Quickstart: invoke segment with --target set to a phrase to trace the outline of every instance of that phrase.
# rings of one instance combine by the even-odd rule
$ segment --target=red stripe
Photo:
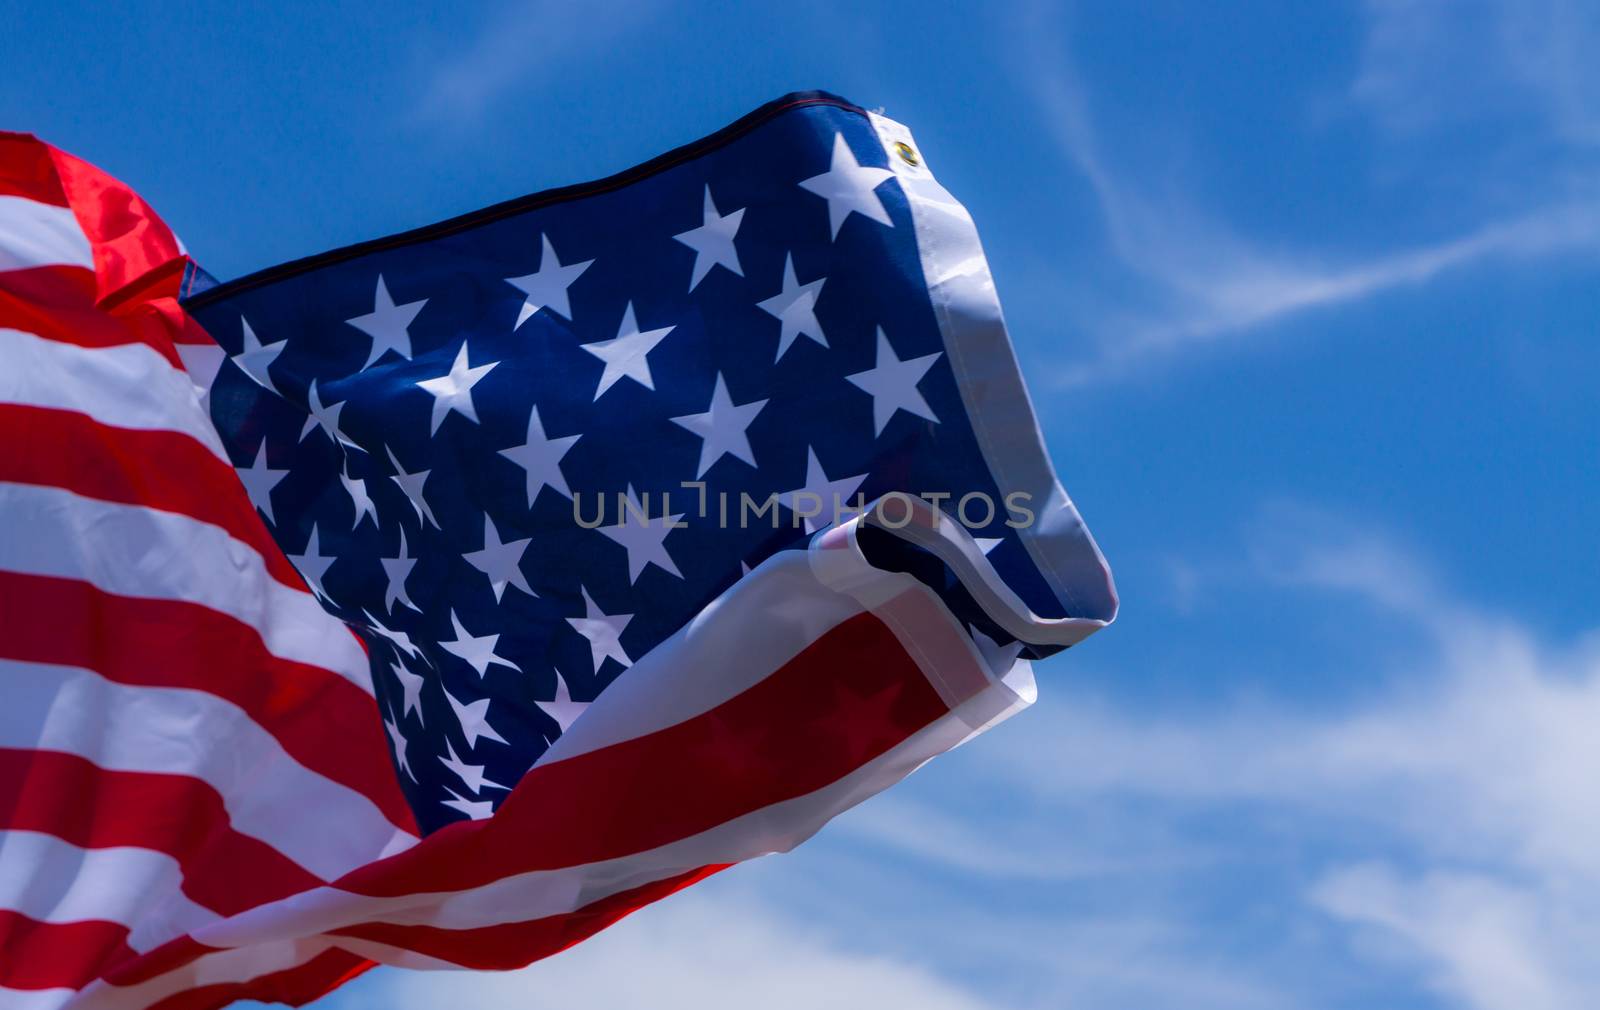
[[[356,870],[335,884],[343,889],[380,897],[469,889],[521,872],[577,865],[636,853],[702,831],[757,809],[820,789],[896,745],[949,711],[887,626],[865,613],[836,627],[757,685],[715,708],[676,726],[528,772],[492,820],[451,824],[407,851]],[[460,930],[368,924],[351,927],[349,935],[377,937],[468,965],[487,958],[497,964],[520,965],[575,943],[624,914],[719,868],[707,867],[606,898],[575,913],[507,926]],[[184,964],[212,949],[183,937],[115,973],[117,984],[132,984]]]
[[[129,930],[121,924],[96,920],[57,924],[40,922],[15,911],[0,910],[0,987],[27,990],[58,988],[80,988],[101,974],[106,967],[135,956],[125,943]]]
[[[18,196],[57,206],[68,206],[68,201],[58,178],[50,147],[29,134],[0,131],[0,195]]]
[[[107,983],[125,987],[139,984],[184,967],[204,955],[216,952],[220,949],[198,943],[186,934],[172,940],[129,961],[118,963],[100,975]]]
[[[173,431],[131,429],[109,426],[75,411],[16,404],[0,404],[0,432],[7,433],[7,451],[0,455],[0,481],[60,488],[90,498],[177,513],[219,527],[260,554],[270,575],[285,586],[306,592],[304,581],[276,544],[233,469],[189,435]]]
[[[563,951],[611,925],[640,908],[669,896],[727,867],[708,866],[607,897],[576,912],[525,923],[476,930],[464,935],[479,937],[483,943],[480,967],[516,968]],[[216,1010],[238,1000],[286,1003],[297,1006],[321,996],[373,966],[371,962],[340,951],[328,951],[304,965],[245,982],[199,987],[176,994],[151,1006],[148,1010]],[[430,947],[453,949],[457,938],[447,931],[373,925],[347,931],[343,934],[388,943],[398,940],[404,947],[428,954]],[[117,985],[132,985],[161,973],[155,971],[134,976],[113,972]],[[189,942],[173,946],[187,954],[186,961],[214,951]],[[442,943],[431,940],[426,933],[441,934]]]
[[[20,330],[54,341],[84,347],[110,347],[139,343],[151,347],[176,368],[182,368],[182,362],[164,328],[148,314],[137,314],[127,317],[112,316],[85,303],[71,305],[45,304],[24,293],[13,293],[6,290],[7,282],[17,273],[0,273],[0,328]],[[31,274],[37,270],[16,272]]]
[[[626,856],[696,834],[749,812],[820,789],[890,749],[949,710],[889,629],[876,617],[863,613],[837,626],[761,682],[711,710],[672,727],[534,769],[525,775],[492,820],[451,824],[408,851],[350,873],[337,886],[376,896],[472,889],[513,874],[572,866]]]
[[[57,264],[23,269],[0,271],[0,293],[53,308],[74,308],[91,306],[96,293],[96,279],[93,272],[83,267]]]
[[[168,338],[176,344],[193,344],[214,346],[219,343],[185,311],[175,296],[156,298],[142,305],[140,309],[154,316],[160,316]],[[181,287],[182,270],[178,270],[178,280]]]
[[[457,936],[448,931],[416,927],[372,925],[341,932],[345,935],[393,944],[447,958],[463,936],[481,941],[473,967],[511,969],[559,953],[608,927],[642,907],[667,897],[727,867],[715,864],[613,895],[575,912],[530,922],[481,929]],[[373,965],[348,953],[336,961],[329,951],[305,965],[246,982],[202,987],[179,993],[153,1005],[149,1010],[213,1010],[243,999],[301,1005],[324,994]],[[212,951],[195,945],[191,952],[196,956]],[[131,978],[118,978],[118,984],[134,984]]]
[[[205,782],[183,775],[104,770],[84,758],[63,753],[0,748],[0,830],[40,831],[84,849],[130,846],[162,852],[176,859],[183,871],[182,891],[197,903],[225,916],[317,886],[322,881],[264,842],[235,831],[218,793]]]
[[[359,688],[325,669],[272,656],[254,628],[198,604],[117,596],[75,580],[0,572],[0,613],[6,614],[7,633],[0,637],[0,657],[88,668],[120,684],[193,689],[210,693],[238,706],[281,744],[289,755],[311,770],[369,797],[394,825],[415,834],[415,821],[394,777],[374,700]]]
[[[92,165],[62,151],[49,148],[62,191],[93,246],[100,302],[108,307],[108,303],[123,303],[164,295],[176,295],[182,258],[175,235],[131,188]],[[178,263],[178,277],[172,277],[174,263]]]
[[[726,868],[728,864],[703,867],[611,895],[574,912],[530,921],[464,930],[450,930],[433,927],[372,923],[341,930],[335,934],[366,939],[439,958],[471,968],[501,970],[518,968],[562,951],[586,939],[646,905],[662,899]]]

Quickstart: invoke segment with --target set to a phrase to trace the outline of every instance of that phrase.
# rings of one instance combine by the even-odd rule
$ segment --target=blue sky
[[[1600,416],[1592,389],[1599,374],[1600,15],[1563,0],[1485,0],[1479,3],[1128,5],[733,4],[231,5],[151,16],[68,3],[24,5],[8,13],[0,118],[94,161],[137,186],[220,278],[621,168],[706,133],[786,90],[825,87],[909,124],[938,176],[977,218],[1056,465],[1115,568],[1125,609],[1116,627],[1040,668],[1036,708],[839,821],[797,853],[738,868],[528,972],[499,977],[374,974],[325,1002],[329,1008],[529,1007],[913,1007],[949,1010],[1590,1007],[1600,989],[1600,644],[1593,601],[1600,597]]]

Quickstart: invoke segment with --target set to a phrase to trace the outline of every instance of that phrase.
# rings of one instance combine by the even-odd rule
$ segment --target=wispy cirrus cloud
[[[608,43],[646,27],[665,7],[659,0],[602,0],[597,4],[560,3],[549,0],[504,0],[484,13],[475,31],[469,34],[464,45],[452,46],[452,51],[430,53],[414,113],[417,120],[428,125],[476,125],[510,92],[539,80],[551,80],[556,72],[573,61],[602,59]]]
[[[1591,56],[1600,39],[1600,10],[1576,0],[1494,0],[1467,5],[1434,0],[1368,0],[1368,29],[1350,95],[1383,129],[1407,136],[1446,130],[1474,121],[1492,121],[1515,132],[1551,133],[1558,142],[1589,148],[1600,142],[1600,71]],[[1499,142],[1518,139],[1502,132]]]
[[[1509,882],[1502,876],[1484,872],[1430,871],[1408,874],[1385,862],[1350,865],[1330,872],[1312,889],[1311,901],[1332,916],[1367,930],[1379,944],[1395,947],[1446,997],[1479,1010],[1575,1010],[1592,1004],[1594,975],[1573,959],[1572,941],[1595,938],[1590,923],[1571,919],[1574,907],[1554,905],[1539,889]]]
[[[1295,314],[1364,300],[1398,289],[1421,286],[1453,272],[1489,263],[1533,259],[1575,250],[1600,251],[1600,198],[1592,184],[1556,185],[1544,178],[1524,187],[1522,208],[1506,211],[1502,185],[1490,177],[1468,181],[1497,196],[1479,217],[1432,242],[1383,244],[1382,238],[1365,254],[1325,250],[1310,244],[1287,248],[1253,239],[1206,209],[1180,187],[1149,185],[1138,168],[1110,159],[1090,113],[1088,94],[1075,75],[1062,28],[1045,9],[1035,7],[1026,19],[1018,72],[1060,154],[1085,179],[1096,201],[1111,251],[1138,282],[1136,303],[1097,306],[1089,327],[1098,340],[1094,357],[1057,374],[1058,383],[1071,386],[1128,375],[1186,352],[1233,340]],[[1527,100],[1539,100],[1563,135],[1600,136],[1587,122],[1583,96],[1596,85],[1572,59],[1555,59],[1570,49],[1558,33],[1543,33],[1530,43],[1527,17],[1444,25],[1432,33],[1416,25],[1449,18],[1433,4],[1373,4],[1369,39],[1350,97],[1389,125],[1415,124],[1462,106],[1434,98],[1443,85],[1419,71],[1444,55],[1462,56],[1458,35],[1500,54],[1499,67],[1529,81]],[[1472,170],[1453,163],[1453,175]]]

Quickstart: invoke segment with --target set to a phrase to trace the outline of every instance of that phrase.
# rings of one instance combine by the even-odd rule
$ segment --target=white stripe
[[[7,531],[0,538],[0,570],[84,581],[115,595],[194,602],[234,618],[261,632],[266,648],[277,657],[330,670],[372,695],[367,657],[348,628],[321,608],[310,592],[285,586],[269,575],[260,553],[218,527],[180,514],[88,498],[60,488],[0,482],[0,513],[6,517]]]
[[[246,949],[217,952],[204,955],[174,970],[133,985],[119,987],[97,979],[65,1004],[66,1010],[143,1010],[174,994],[203,986],[246,982],[267,975],[304,965],[334,946],[327,940],[314,939],[282,942]],[[0,1003],[7,1010],[11,1010],[10,1003]],[[48,1004],[38,1010],[52,1010]]]
[[[36,1003],[7,1001],[15,990],[0,988],[0,1006],[7,1010],[55,1010],[76,996],[65,1010],[142,1010],[174,994],[202,986],[245,982],[301,966],[333,948],[373,961],[415,969],[448,970],[458,966],[424,955],[368,941],[343,936],[335,943],[322,938],[278,942],[249,948],[208,953],[179,968],[134,985],[118,986],[97,979],[79,994],[67,989],[47,990],[55,1000],[39,999]]]
[[[540,764],[563,760],[671,726],[706,712],[760,682],[830,629],[864,610],[854,599],[819,584],[804,551],[784,551],[773,555],[714,601],[706,611],[648,653],[628,670],[626,689],[604,692],[541,757]]]
[[[932,592],[911,576],[874,567],[854,544],[853,533],[861,519],[831,532],[851,535],[838,548],[777,552],[733,586],[696,618],[642,658],[628,672],[627,689],[604,692],[537,762],[546,765],[663,729],[705,712],[755,685],[839,624],[864,612],[873,611],[890,626],[908,652],[912,652],[948,704],[960,704],[971,690],[946,691],[949,684],[968,684],[988,679],[975,668],[982,663],[967,635]],[[922,655],[923,643],[953,640],[958,644],[935,655]],[[920,629],[903,627],[908,605],[926,621]],[[974,585],[982,571],[977,566],[963,583],[983,600]],[[1064,623],[1104,625],[1100,622],[1041,622],[1035,618],[1029,628]],[[971,668],[965,676],[945,676],[948,668]]]
[[[739,816],[701,833],[651,850],[603,862],[511,876],[469,891],[373,899],[326,886],[252,909],[208,928],[194,938],[210,945],[231,947],[329,931],[357,923],[374,921],[469,929],[568,913],[614,894],[707,865],[735,862],[795,847],[838,814],[899,781],[923,763],[969,738],[977,727],[990,727],[1029,704],[1007,686],[973,670],[957,680],[984,685],[938,720],[895,747],[819,790]],[[670,638],[632,669],[628,692],[605,692],[572,731],[596,714],[610,728],[607,699],[632,692],[639,671],[666,696],[674,683],[698,683],[706,691],[703,649],[746,644],[733,639],[753,637],[735,599],[751,604],[761,596],[735,587],[719,601],[713,613],[733,637],[695,634]],[[925,635],[933,622],[942,622],[945,632],[963,632],[939,598],[909,576],[866,567],[860,579],[891,589],[901,621],[910,616]],[[782,562],[772,570],[758,569],[750,584],[782,582],[789,595],[812,603],[832,594],[804,571]],[[747,662],[748,652],[735,647],[740,663],[711,663],[714,675],[740,685],[772,675],[789,657]],[[907,649],[929,680],[950,676],[942,667],[952,663],[980,663],[970,646],[961,655],[933,657]]]
[[[465,930],[565,914],[615,894],[708,865],[735,862],[791,849],[810,837],[832,818],[901,780],[931,758],[957,745],[970,736],[972,722],[1006,704],[1006,716],[1024,707],[1011,692],[998,685],[835,782],[809,794],[762,808],[690,837],[650,850],[602,862],[506,877],[470,891],[378,898],[322,887],[244,912],[205,929],[194,938],[210,946],[235,947],[274,942],[277,937],[311,935],[367,921]],[[390,964],[379,950],[366,953]]]
[[[225,462],[229,461],[217,434],[203,410],[190,377],[149,345],[136,343],[106,347],[85,347],[53,340],[19,330],[0,328],[0,360],[6,363],[0,374],[0,402],[76,411],[109,425],[140,430],[169,430],[191,436]]]
[[[797,846],[836,815],[904,778],[926,761],[969,738],[976,724],[992,725],[1028,704],[1001,683],[995,683],[891,750],[820,790],[738,817],[699,834],[645,852],[593,864],[515,875],[466,892],[376,898],[323,887],[247,911],[201,930],[197,941],[223,947],[238,946],[238,954],[281,949],[287,938],[304,937],[362,922],[421,924],[453,929],[469,929],[563,914],[626,890],[710,864],[738,861]],[[437,968],[438,963],[386,945],[369,945],[358,953],[385,963]],[[781,661],[768,664],[718,663],[723,678],[739,684],[769,676]],[[685,683],[700,680],[701,694],[731,693],[709,689],[697,664],[679,661],[657,674],[669,686],[674,674]],[[926,595],[931,617],[939,617],[959,628],[935,596]],[[787,588],[805,594],[803,568],[782,565],[794,576]],[[170,992],[179,971],[146,984]],[[81,1006],[132,1008],[147,1005],[135,1002],[102,1003],[99,999]],[[736,616],[735,609],[720,607],[712,612],[725,619]]]
[[[77,755],[106,770],[189,775],[219,791],[233,827],[266,843],[311,872],[327,880],[411,845],[416,839],[392,825],[370,799],[299,764],[238,706],[203,691],[164,687],[129,687],[80,668],[0,659],[0,747],[58,751]]]
[[[94,268],[91,245],[70,208],[46,204],[16,195],[0,195],[0,270],[11,270],[53,265],[65,265]]]
[[[961,743],[972,732],[969,723],[976,717],[966,709],[989,711],[1015,696],[997,687],[994,697],[977,697],[847,775],[814,792],[771,805],[720,824],[704,832],[646,852],[580,867],[509,877],[474,890],[447,897],[425,910],[427,914],[403,913],[399,920],[455,929],[466,929],[532,919],[580,908],[621,892],[709,865],[735,862],[790,850],[811,837],[834,817],[902,780],[927,761]]]
[[[193,902],[180,890],[181,868],[175,859],[161,852],[135,847],[81,848],[53,836],[35,831],[0,831],[0,909],[16,912],[51,925],[98,919],[129,927],[128,947],[142,953],[172,937],[191,932],[219,919],[219,915]]]
[[[8,1010],[58,1010],[77,994],[74,990],[67,988],[56,988],[33,990],[23,990],[0,986],[0,1006]]]
[[[868,114],[910,209],[928,293],[963,404],[984,458],[1002,494],[1025,492],[1036,518],[1016,532],[1068,615],[1099,619],[1109,624],[1117,611],[1117,596],[1109,566],[1056,476],[1006,328],[995,287],[974,223],[965,208],[940,185],[923,157],[914,165],[894,153],[897,142],[919,149],[905,126],[876,114]]]
[[[921,498],[909,497],[905,506],[911,521],[897,524],[883,513],[885,498],[870,504],[864,514],[830,532],[848,537],[856,554],[861,554],[857,538],[861,526],[869,524],[927,550],[945,563],[988,616],[1019,641],[1070,647],[1109,624],[1107,620],[1071,617],[1047,618],[1035,615],[988,560],[968,531]],[[812,549],[814,560],[826,554]],[[867,564],[862,554],[860,564]]]

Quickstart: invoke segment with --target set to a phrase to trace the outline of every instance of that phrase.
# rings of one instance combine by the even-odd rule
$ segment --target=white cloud
[[[1355,932],[1356,948],[1416,964],[1421,982],[1460,1005],[1485,1010],[1567,1010],[1592,1006],[1600,983],[1600,793],[1600,641],[1592,637],[1564,647],[1547,642],[1506,614],[1491,613],[1450,597],[1422,567],[1379,537],[1304,510],[1279,509],[1258,536],[1257,566],[1268,580],[1324,596],[1359,637],[1376,611],[1410,623],[1431,645],[1432,659],[1351,711],[1332,715],[1244,701],[1190,716],[1151,717],[1085,697],[1057,706],[1049,723],[1023,719],[986,749],[991,773],[1046,766],[1059,772],[1013,779],[1017,790],[1069,812],[1134,801],[1159,822],[1180,824],[1185,816],[1230,811],[1239,821],[1238,846],[1302,846],[1321,852],[1307,903]]]
[[[1592,1005],[1596,971],[1585,963],[1599,933],[1591,922],[1563,920],[1565,911],[1537,888],[1511,885],[1492,875],[1456,872],[1425,872],[1409,877],[1384,864],[1358,864],[1331,873],[1313,889],[1312,901],[1336,917],[1378,930],[1377,942],[1400,942],[1399,955],[1417,957],[1431,984],[1443,993],[1481,1010],[1564,1010]]]

